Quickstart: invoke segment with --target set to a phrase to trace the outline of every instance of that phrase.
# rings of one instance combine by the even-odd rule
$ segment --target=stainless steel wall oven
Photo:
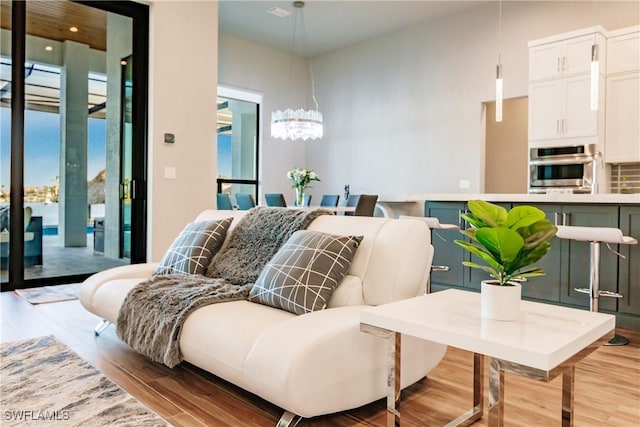
[[[562,190],[577,193],[597,193],[598,185],[598,159],[600,155],[595,148],[595,144],[587,145],[539,148],[531,148],[529,155],[529,193],[545,193],[555,190]]]

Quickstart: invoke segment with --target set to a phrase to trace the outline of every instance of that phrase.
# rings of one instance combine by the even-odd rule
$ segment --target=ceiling
[[[315,56],[372,38],[380,36],[476,5],[483,0],[460,1],[456,0],[440,0],[436,1],[420,0],[308,0],[302,10],[305,26],[303,47],[301,27],[296,32],[296,54],[307,57]],[[291,51],[295,10],[292,1],[262,0],[221,0],[219,4],[219,30],[246,40],[266,45],[285,51]],[[106,50],[106,12],[73,2],[32,0],[27,3],[27,29],[29,34],[59,41],[70,40],[88,44],[94,49]],[[10,21],[11,1],[1,1],[0,26],[5,29],[10,29]],[[288,17],[280,18],[266,12],[274,6],[292,13]],[[79,28],[79,32],[71,33],[68,28],[73,25]]]
[[[481,0],[462,1],[452,0],[447,1],[359,0],[342,1],[320,0],[308,0],[303,9],[305,27],[303,48],[303,33],[300,28],[296,32],[296,55],[311,57],[336,50],[346,46],[412,26],[480,4]],[[254,1],[222,0],[219,4],[219,31],[231,34],[240,38],[282,50],[291,51],[293,38],[293,24],[295,15],[292,1],[276,1],[268,0]],[[277,7],[292,13],[288,17],[280,18],[266,12],[273,7]],[[298,19],[300,27],[302,21]]]
[[[106,22],[107,13],[101,10],[72,2],[60,1],[43,1],[31,0],[26,3],[26,28],[27,34],[61,42],[68,40],[89,45],[92,49],[106,51]],[[12,1],[0,1],[0,27],[4,29],[11,29],[11,17]],[[72,26],[78,28],[77,32],[69,31]]]

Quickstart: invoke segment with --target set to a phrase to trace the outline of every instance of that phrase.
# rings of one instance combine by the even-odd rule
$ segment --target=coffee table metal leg
[[[494,358],[490,358],[489,367],[489,416],[488,425],[491,427],[503,427],[504,423],[504,372],[501,368],[498,360]]]
[[[576,365],[571,365],[562,373],[562,427],[573,427],[573,418],[574,407],[573,403],[575,366]]]
[[[474,353],[473,376],[473,408],[469,410],[454,420],[444,426],[447,427],[465,427],[470,425],[482,418],[483,414],[484,380],[484,357],[482,354]]]
[[[387,402],[387,427],[396,427],[400,426],[400,413],[399,409],[401,390],[401,334],[393,332],[388,336],[388,354]]]

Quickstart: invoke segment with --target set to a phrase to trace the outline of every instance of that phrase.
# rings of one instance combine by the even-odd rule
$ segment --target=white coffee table
[[[483,417],[483,356],[489,356],[489,426],[503,426],[504,372],[511,372],[525,377],[547,382],[562,374],[562,426],[573,426],[573,401],[575,364],[591,353],[612,336],[615,325],[615,316],[547,304],[522,301],[520,320],[513,323],[480,318],[480,294],[451,289],[443,291],[374,307],[361,311],[361,330],[387,339],[389,344],[389,359],[387,409],[387,426],[400,426],[400,351],[401,335],[405,334],[466,350],[474,353],[474,381],[473,408],[452,421],[448,426],[466,426]]]

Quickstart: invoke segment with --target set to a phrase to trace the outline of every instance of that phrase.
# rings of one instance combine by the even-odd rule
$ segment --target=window
[[[217,192],[231,195],[232,202],[236,193],[249,193],[253,195],[254,199],[258,201],[258,177],[259,129],[261,96],[248,92],[224,87],[220,87],[217,103],[218,108],[217,125]]]

